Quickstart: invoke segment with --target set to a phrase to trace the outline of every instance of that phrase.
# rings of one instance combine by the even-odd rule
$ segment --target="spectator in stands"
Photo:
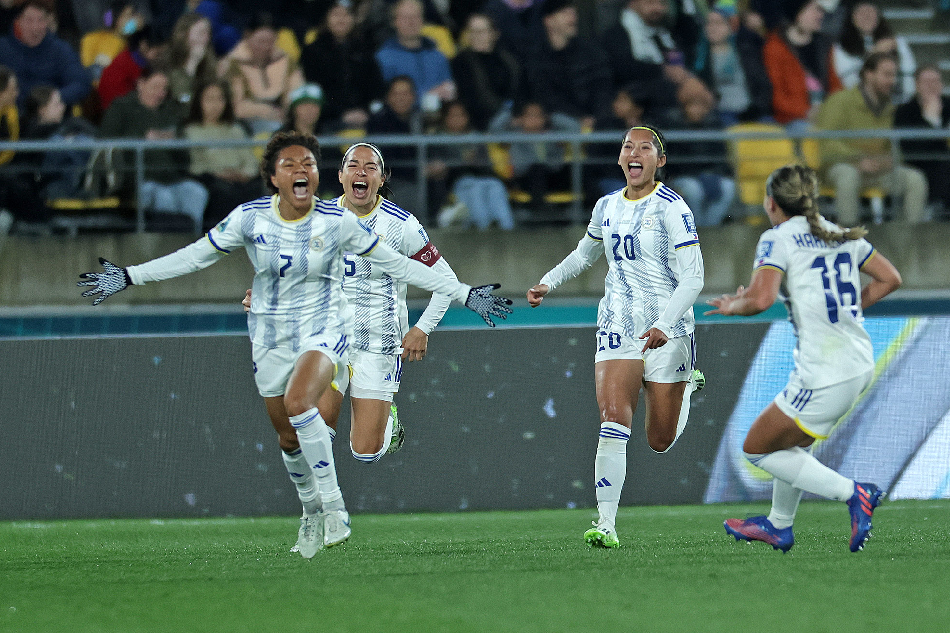
[[[211,83],[217,79],[218,61],[211,40],[211,23],[206,17],[196,13],[185,13],[176,21],[167,51],[170,84],[169,88],[171,98],[182,106],[183,112],[190,112],[192,95],[196,87]]]
[[[857,85],[860,81],[859,73],[864,60],[871,52],[887,52],[895,55],[898,61],[899,77],[894,97],[895,103],[900,104],[913,96],[915,88],[914,75],[916,60],[906,39],[895,34],[877,6],[870,2],[857,2],[848,13],[848,17],[843,26],[839,39],[833,46],[833,58],[834,68],[844,87],[851,88]]]
[[[910,224],[923,221],[927,195],[927,184],[925,176],[919,169],[895,162],[892,142],[886,138],[831,138],[820,140],[821,158],[827,181],[835,187],[838,218],[841,223],[853,225],[859,222],[860,203],[859,194],[867,186],[879,186],[890,195],[903,198],[903,219]],[[832,94],[820,105],[815,122],[815,129],[836,131],[853,130],[888,130],[893,128],[895,107],[890,100],[897,77],[897,62],[890,53],[871,53],[861,69],[861,82],[858,86]]]
[[[710,88],[717,98],[716,111],[722,126],[729,126],[744,121],[758,121],[771,119],[772,87],[762,61],[762,40],[758,34],[748,29],[733,9],[717,5],[707,14],[703,37],[699,44],[693,70]],[[701,103],[702,99],[694,99],[691,103]]]
[[[276,46],[277,34],[270,14],[260,12],[245,31],[244,38],[222,62],[225,76],[231,84],[236,116],[248,124],[254,134],[270,134],[280,128],[286,120],[290,92],[304,84],[303,73],[287,54]]]
[[[417,92],[416,98],[424,113],[437,113],[442,102],[456,99],[456,88],[446,56],[438,50],[432,40],[422,35],[423,17],[423,6],[420,0],[397,0],[392,9],[392,22],[397,35],[383,44],[376,54],[376,60],[385,81],[391,81],[394,77],[403,75],[411,78]]]
[[[288,117],[288,121],[281,129],[288,132],[295,131],[302,134],[308,134],[319,135],[322,126],[321,116],[324,99],[324,94],[320,84],[307,83],[291,93]]]
[[[50,31],[53,16],[46,3],[36,0],[26,0],[21,6],[10,33],[0,38],[0,60],[17,75],[20,93],[18,106],[22,107],[30,90],[36,85],[45,84],[54,86],[60,93],[61,98],[68,107],[79,104],[91,91],[91,79],[88,72],[82,64],[77,53],[69,44]]]
[[[428,170],[430,182],[443,201],[451,191],[455,204],[446,208],[438,215],[438,223],[441,228],[453,224],[462,208],[468,213],[464,224],[473,225],[480,230],[487,230],[494,221],[503,230],[514,229],[514,221],[505,183],[495,174],[485,143],[467,143],[461,139],[450,145],[437,145],[432,147],[430,153],[434,160],[429,163]],[[466,106],[458,100],[443,105],[438,133],[462,136],[473,133]]]
[[[128,47],[116,56],[110,64],[103,70],[97,89],[101,110],[105,111],[116,98],[127,94],[135,89],[138,79],[144,70],[155,62],[163,50],[162,44],[156,40],[153,29],[148,25],[143,25],[127,37]]]
[[[238,123],[234,113],[229,84],[219,80],[198,86],[183,131],[183,137],[190,140],[212,142],[212,146],[191,148],[189,170],[193,177],[204,185],[208,191],[208,203],[203,220],[206,229],[214,226],[239,204],[264,195],[258,169],[259,163],[252,147],[230,147],[223,149],[214,146],[213,142],[225,140],[247,140],[249,136],[244,126]]]
[[[32,89],[27,101],[25,139],[51,141],[61,147],[75,141],[93,141],[98,133],[95,126],[81,116],[65,117],[66,107],[56,89],[47,85],[39,85]],[[54,151],[33,154],[37,186],[43,200],[84,197],[82,180],[93,151],[86,149],[58,149]]]
[[[149,140],[166,140],[175,138],[180,122],[179,105],[167,98],[169,78],[165,70],[151,67],[145,69],[137,82],[136,90],[115,100],[104,113],[99,135],[104,138],[137,138]],[[139,183],[138,198],[146,211],[162,214],[184,214],[190,218],[195,232],[200,232],[208,199],[208,189],[188,175],[189,155],[187,150],[169,149],[151,149],[144,152],[145,170],[144,181]],[[134,178],[134,155],[129,151],[120,156],[117,166],[125,178]]]
[[[212,28],[212,41],[215,52],[218,57],[229,55],[242,39],[242,34],[239,25],[243,23],[245,17],[255,15],[261,10],[266,10],[266,8],[259,8],[255,11],[250,11],[243,15],[239,11],[235,11],[226,3],[215,0],[188,0],[187,5],[189,9],[205,17],[210,21]],[[252,24],[258,18],[251,18]],[[273,3],[268,3],[266,7],[271,7]]]
[[[936,65],[926,64],[918,68],[915,74],[916,91],[912,99],[896,107],[894,119],[894,128],[905,129],[943,130],[950,137],[950,97],[945,96],[940,70]],[[947,138],[921,139],[906,138],[901,140],[900,145],[907,163],[921,170],[926,176],[929,187],[929,199],[934,208],[934,218],[945,219],[950,212],[950,155]]]
[[[78,33],[87,35],[100,34],[90,40],[95,45],[101,40],[120,47],[114,51],[107,62],[125,47],[124,38],[142,24],[152,22],[151,0],[68,0],[60,3],[70,5],[66,10],[71,15]],[[123,32],[124,24],[134,17],[135,28],[130,27],[128,32]],[[81,50],[81,57],[85,66],[89,66],[85,53]],[[108,45],[101,50],[108,51]],[[130,7],[131,11],[125,8]]]
[[[605,30],[602,42],[608,56],[613,78],[613,88],[633,87],[649,119],[663,125],[674,125],[680,121],[679,106],[697,97],[710,94],[708,87],[688,69],[694,61],[687,59],[682,46],[665,24],[668,17],[669,7],[667,0],[629,0],[617,23]]]
[[[514,55],[519,64],[523,68],[526,62],[528,54],[536,41],[543,37],[544,33],[541,18],[541,12],[543,5],[543,0],[487,0],[481,10],[490,17],[499,32],[499,42],[502,47]]]
[[[128,46],[126,38],[130,36],[147,22],[134,1],[112,2],[109,9],[100,15],[104,27],[85,33],[80,40],[79,52],[82,63],[89,71],[93,84],[97,85],[104,69]]]
[[[825,11],[816,0],[786,0],[784,7],[786,20],[781,26],[770,33],[763,48],[764,64],[773,88],[772,97],[773,117],[791,132],[802,132],[807,130],[814,112],[827,95],[840,90],[842,86],[831,61],[831,43],[821,32]]]
[[[529,100],[523,103],[513,118],[511,109],[504,110],[495,118],[490,127],[493,132],[518,131],[525,133],[525,141],[512,143],[509,148],[513,185],[529,194],[531,210],[539,219],[543,219],[545,212],[544,196],[550,192],[571,190],[571,170],[566,146],[562,143],[533,141],[529,136],[551,131],[580,132],[578,120],[564,114],[547,112],[541,103]]]
[[[499,34],[488,14],[475,12],[469,15],[465,31],[468,43],[451,61],[451,71],[458,87],[458,98],[465,106],[470,116],[473,129],[486,130],[493,117],[507,104],[512,104],[518,95],[521,69],[515,57],[498,42]]]
[[[29,168],[29,155],[25,158],[10,150],[0,152],[0,237],[4,236],[10,231],[15,219],[32,223],[48,221],[51,213],[37,193],[38,189],[34,180],[20,169]],[[0,64],[0,142],[11,142],[19,140],[21,136],[19,111],[16,104],[19,97],[18,79],[12,70]]]
[[[669,152],[678,157],[676,165],[669,168],[670,186],[681,195],[693,212],[696,224],[701,227],[721,225],[726,219],[735,200],[736,186],[727,158],[727,149],[724,141],[692,139],[688,141],[669,141]],[[698,98],[684,105],[685,122],[679,128],[685,130],[722,130],[722,124],[714,113],[712,100],[702,100]]]
[[[306,81],[318,84],[323,88],[325,98],[322,115],[328,130],[360,129],[365,127],[369,119],[371,104],[381,101],[384,83],[369,40],[363,31],[356,29],[356,18],[351,3],[346,0],[338,0],[327,12],[325,24],[314,41],[303,48],[300,63]]]
[[[610,118],[610,104],[612,93],[609,65],[603,50],[592,41],[578,36],[578,15],[573,0],[545,0],[541,13],[544,34],[529,52],[525,69],[525,90],[530,100],[539,102],[548,113],[570,116],[577,121],[581,130],[590,131]]]
[[[411,78],[407,76],[398,76],[390,80],[387,87],[383,107],[369,118],[366,130],[369,135],[399,135],[422,134],[422,116],[417,107],[416,88]],[[417,173],[414,165],[416,161],[416,149],[410,145],[391,145],[386,148],[387,163],[390,167],[391,176],[387,183],[393,194],[393,200],[399,204],[409,206],[415,202]]]

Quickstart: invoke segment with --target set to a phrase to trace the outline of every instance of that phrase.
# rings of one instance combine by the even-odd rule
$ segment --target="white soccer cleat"
[[[298,539],[296,544],[290,551],[299,553],[303,558],[308,559],[312,558],[318,551],[324,547],[324,518],[321,513],[312,515],[308,515],[301,518],[301,523],[298,533]]]
[[[322,512],[323,522],[323,542],[326,547],[330,547],[344,542],[350,537],[351,533],[349,514],[346,510],[332,510]]]

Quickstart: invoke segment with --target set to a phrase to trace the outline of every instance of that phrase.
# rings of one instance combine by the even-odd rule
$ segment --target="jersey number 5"
[[[852,271],[852,261],[849,253],[839,253],[830,266],[825,256],[817,256],[810,267],[821,271],[821,274],[829,320],[833,324],[839,322],[839,308],[849,311],[852,316],[856,316],[859,297],[856,287],[848,280]],[[834,289],[832,285],[831,275],[834,276]]]

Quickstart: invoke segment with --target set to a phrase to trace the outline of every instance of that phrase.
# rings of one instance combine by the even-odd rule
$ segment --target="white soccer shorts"
[[[309,351],[319,351],[328,357],[337,369],[337,374],[346,373],[338,371],[341,367],[345,367],[343,361],[349,346],[350,337],[345,332],[328,330],[318,335],[306,338],[301,341],[300,348],[296,351],[286,347],[268,348],[253,344],[252,355],[255,381],[262,397],[274,397],[284,395],[291,374],[297,361],[302,354]]]
[[[793,371],[785,388],[775,397],[774,402],[781,411],[790,418],[807,434],[817,439],[826,439],[838,421],[853,405],[859,396],[870,383],[873,377],[873,370],[846,381],[814,390],[804,388],[797,372]]]
[[[381,400],[391,402],[399,387],[402,369],[402,360],[400,354],[380,354],[351,348],[348,353],[348,371],[339,371],[334,386],[343,394],[349,386],[351,398]]]
[[[662,347],[641,352],[646,339],[641,339],[619,332],[600,329],[596,334],[596,344],[595,363],[607,360],[617,359],[644,360],[644,381],[659,383],[671,383],[689,381],[695,365],[695,342],[694,335],[672,338]]]

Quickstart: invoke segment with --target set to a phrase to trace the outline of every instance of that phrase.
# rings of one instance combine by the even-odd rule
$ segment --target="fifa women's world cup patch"
[[[756,266],[760,265],[767,259],[771,257],[774,244],[774,242],[770,240],[762,240],[759,244],[755,258]]]
[[[698,235],[694,219],[691,213],[685,213],[680,217],[682,217],[686,231],[695,237],[698,237]]]
[[[441,257],[439,251],[432,242],[428,243],[421,249],[418,252],[411,256],[411,259],[421,262],[427,266],[432,267]]]

